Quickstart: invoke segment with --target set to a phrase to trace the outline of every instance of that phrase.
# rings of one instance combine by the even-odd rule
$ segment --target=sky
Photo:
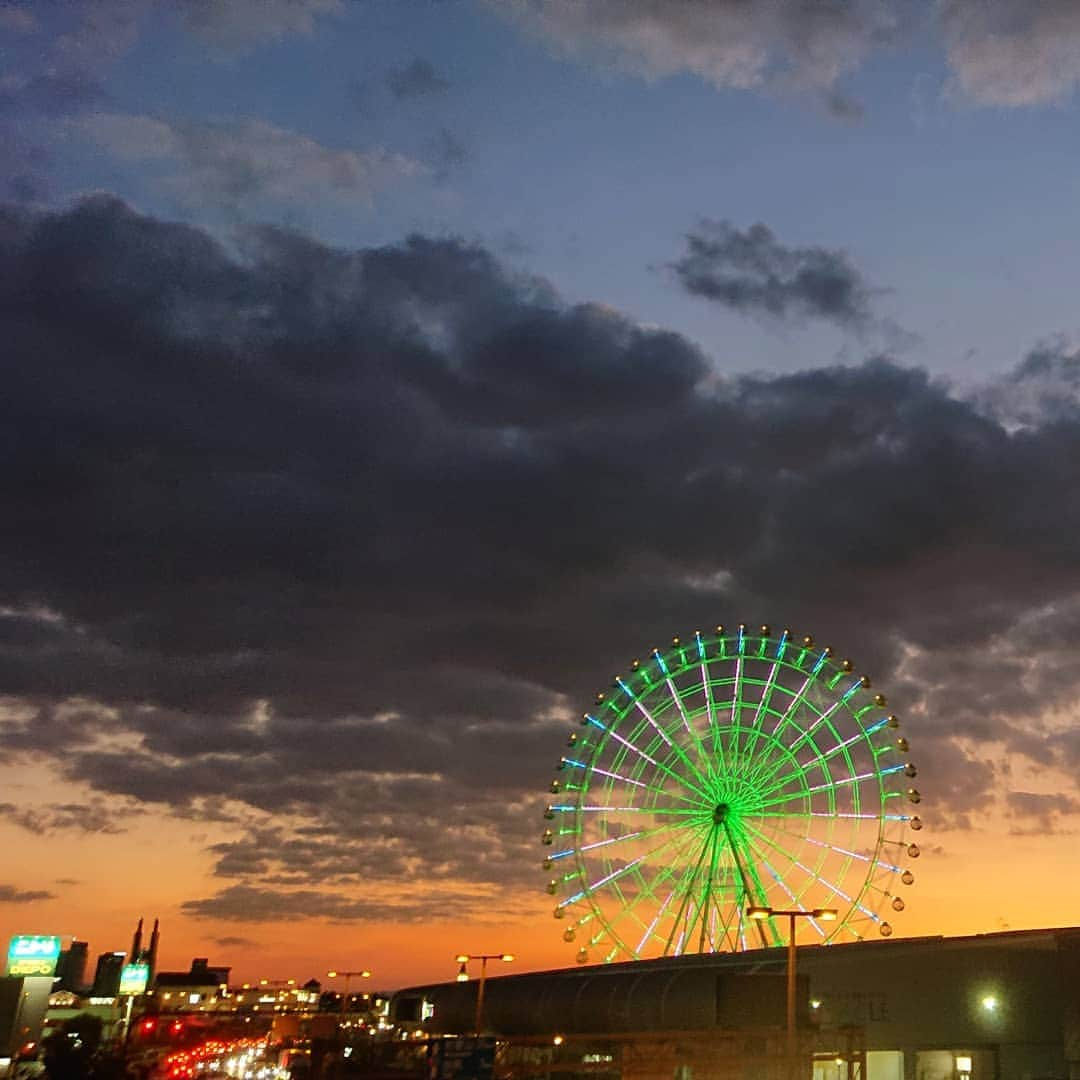
[[[164,966],[206,955],[241,978],[312,977],[330,968],[367,967],[384,988],[453,976],[458,951],[514,951],[518,971],[572,963],[543,888],[542,809],[567,731],[598,689],[652,645],[704,625],[767,622],[829,642],[887,690],[911,740],[927,822],[918,884],[897,934],[967,933],[1075,923],[1080,609],[1080,353],[1077,348],[1080,11],[1071,0],[821,0],[115,0],[27,3],[0,2],[0,350],[3,511],[0,524],[0,931],[76,934],[97,952],[126,947],[137,917],[161,917]]]

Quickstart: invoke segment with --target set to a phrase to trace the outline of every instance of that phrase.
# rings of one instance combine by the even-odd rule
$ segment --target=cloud
[[[859,0],[853,3],[806,4],[800,0],[776,0],[770,3],[730,0],[702,3],[691,0],[516,0],[491,6],[563,52],[652,79],[690,72],[722,89],[813,91],[833,116],[857,120],[862,108],[837,89],[837,83],[885,48],[923,35],[942,42],[952,74],[950,89],[955,97],[978,106],[1025,107],[1061,101],[1072,95],[1080,78],[1080,11],[1072,0],[994,0],[943,0],[939,3],[902,4],[892,0]]]
[[[987,106],[1024,107],[1062,101],[1073,95],[1080,77],[1080,10],[1072,0],[1044,0],[1038,4],[1020,0],[999,0],[991,5],[977,0],[946,0],[940,7],[941,25],[953,74],[953,91],[975,104]]]
[[[870,323],[873,292],[844,252],[817,247],[791,249],[781,244],[769,228],[760,222],[741,232],[728,222],[705,219],[686,236],[687,252],[671,266],[679,283],[689,293],[715,302],[738,312],[780,319],[811,317],[831,321],[845,327],[865,327]]]
[[[185,200],[235,207],[254,199],[283,202],[330,198],[368,200],[377,191],[398,179],[417,175],[423,170],[416,161],[380,148],[362,152],[327,147],[304,135],[258,120],[195,124],[171,122],[150,117],[98,112],[80,123],[82,133],[119,159],[151,165],[158,163],[165,169],[165,183]]]
[[[1007,794],[1007,805],[1015,823],[1009,830],[1012,835],[1048,836],[1070,831],[1062,828],[1061,818],[1080,814],[1080,799],[1064,793],[1051,794],[1022,791],[1012,791]]]
[[[769,4],[737,0],[700,3],[695,0],[543,0],[514,0],[509,4],[494,4],[494,10],[510,15],[560,49],[574,55],[593,57],[649,79],[690,72],[720,88],[745,90],[766,87],[811,89],[827,97],[838,79],[857,68],[874,49],[895,39],[904,24],[898,7],[883,0],[858,0],[852,3],[807,4],[797,0],[778,0]]]
[[[248,948],[257,947],[258,943],[251,939],[242,936],[232,935],[214,938],[214,943],[224,948],[232,947],[241,948]]]
[[[245,227],[228,250],[202,230],[144,216],[102,195],[50,214],[8,209],[0,217],[0,308],[7,331],[0,412],[9,481],[0,551],[0,738],[10,760],[46,760],[111,808],[113,800],[218,824],[209,854],[218,888],[188,899],[192,916],[260,921],[288,912],[332,919],[419,918],[470,910],[479,894],[515,910],[538,875],[540,811],[569,726],[585,701],[648,644],[712,621],[782,621],[846,651],[889,694],[909,733],[930,821],[974,828],[1018,786],[1004,765],[1026,763],[1072,798],[1080,797],[1074,647],[1080,625],[1080,423],[1068,403],[1073,366],[1066,347],[1041,346],[997,387],[972,396],[886,359],[775,376],[728,374],[686,338],[594,303],[569,303],[544,279],[510,269],[480,244],[418,235],[384,247],[333,249],[284,228]],[[403,877],[421,886],[403,899]]]
[[[67,121],[92,109],[104,109],[108,102],[107,81],[115,65],[137,44],[155,13],[165,19],[176,19],[187,32],[220,49],[242,51],[295,34],[311,34],[321,18],[343,12],[342,0],[232,0],[224,5],[213,0],[96,0],[92,3],[59,5],[50,13],[49,36],[41,38],[41,48],[16,53],[0,81],[0,140],[6,150],[0,162],[0,196],[24,203],[41,203],[48,199],[52,164],[51,144],[71,136]],[[0,9],[0,32],[29,36],[42,29],[31,6],[8,5]],[[146,135],[145,117],[131,120]],[[257,140],[261,132],[249,128],[250,136]],[[261,133],[272,142],[275,136],[269,131]],[[348,171],[355,163],[335,166]],[[228,156],[219,147],[218,156]]]
[[[176,7],[187,29],[209,43],[231,50],[243,50],[297,34],[311,35],[322,18],[344,12],[343,0],[231,0],[224,4],[211,0],[180,0]]]
[[[13,904],[24,904],[47,900],[55,899],[55,894],[45,890],[22,890],[10,885],[0,884],[0,903]]]
[[[390,69],[386,76],[386,85],[392,95],[399,100],[424,97],[445,93],[450,87],[450,83],[438,73],[429,60],[418,56],[408,64]]]
[[[448,895],[444,892],[437,897],[425,896],[421,890],[397,891],[394,897],[381,902],[364,899],[350,899],[339,894],[320,890],[286,890],[248,886],[232,886],[211,897],[185,901],[181,906],[183,913],[196,918],[255,923],[302,919],[326,919],[337,922],[392,920],[397,924],[430,921],[434,909],[447,921],[467,916],[474,922],[479,913],[480,921],[491,921],[491,915],[476,895]]]
[[[1030,352],[1014,370],[985,387],[981,394],[981,402],[988,411],[1010,425],[1029,428],[1056,421],[1075,422],[1080,416],[1080,352],[1064,339],[1046,342]]]
[[[69,830],[87,833],[119,834],[127,830],[115,821],[120,815],[107,808],[100,800],[92,804],[63,804],[30,808],[8,803],[0,803],[0,816],[35,834],[46,834]]]

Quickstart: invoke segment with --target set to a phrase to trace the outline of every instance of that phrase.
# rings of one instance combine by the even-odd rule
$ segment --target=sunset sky
[[[381,987],[453,977],[457,951],[515,951],[517,971],[572,963],[543,888],[542,811],[567,730],[602,687],[652,645],[716,622],[785,625],[849,654],[903,717],[924,798],[923,858],[898,934],[965,933],[1079,922],[1080,668],[1080,154],[1080,6],[1069,0],[282,0],[105,0],[71,3],[0,2],[0,447],[0,939],[19,932],[77,934],[97,952],[127,947],[137,917],[161,917],[164,968],[204,955],[243,978],[307,978],[333,967],[371,967]]]

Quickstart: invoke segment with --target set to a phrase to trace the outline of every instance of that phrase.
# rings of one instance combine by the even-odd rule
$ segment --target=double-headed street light
[[[821,921],[836,921],[838,912],[835,908],[795,909],[776,909],[765,906],[749,906],[746,913],[749,919],[764,920],[776,917],[787,917],[789,921],[789,932],[787,948],[787,984],[786,1009],[788,1076],[794,1077],[797,1051],[796,1032],[796,968],[797,960],[796,937],[796,918],[806,918]]]
[[[332,970],[327,972],[327,976],[331,978],[344,977],[345,983],[340,1012],[344,1015],[347,1010],[347,1005],[349,994],[349,987],[350,981],[353,977],[368,978],[372,975],[371,971],[365,969],[363,970],[352,970],[346,971]]]
[[[468,981],[467,965],[470,961],[479,960],[481,965],[477,993],[474,1028],[477,1037],[481,1034],[481,1028],[485,986],[487,960],[500,960],[504,962],[512,962],[515,958],[513,954],[505,953],[498,954],[459,954],[454,958],[459,965],[457,981]]]

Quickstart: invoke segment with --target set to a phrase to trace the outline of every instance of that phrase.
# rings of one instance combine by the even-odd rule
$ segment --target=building
[[[102,953],[98,958],[90,996],[97,998],[115,997],[118,995],[122,970],[125,962],[126,953],[121,951]]]
[[[59,980],[55,989],[78,993],[87,988],[88,942],[74,939],[67,950],[61,950],[56,969],[56,978]]]
[[[797,1017],[799,1050],[808,1076],[812,1057],[817,1080],[1080,1080],[1080,927],[945,938],[887,939],[797,950]],[[502,1037],[521,1056],[514,1075],[551,1071],[651,1080],[685,1076],[771,1077],[783,1074],[772,1067],[784,1054],[786,949],[767,949],[735,954],[696,955],[492,978],[486,981],[482,1029]],[[396,1024],[430,1036],[473,1032],[478,985],[475,981],[410,988],[395,994],[390,1013]]]
[[[153,993],[161,1011],[214,1011],[223,999],[228,998],[228,980],[230,967],[211,967],[206,957],[193,959],[188,972],[159,972],[154,981]]]

